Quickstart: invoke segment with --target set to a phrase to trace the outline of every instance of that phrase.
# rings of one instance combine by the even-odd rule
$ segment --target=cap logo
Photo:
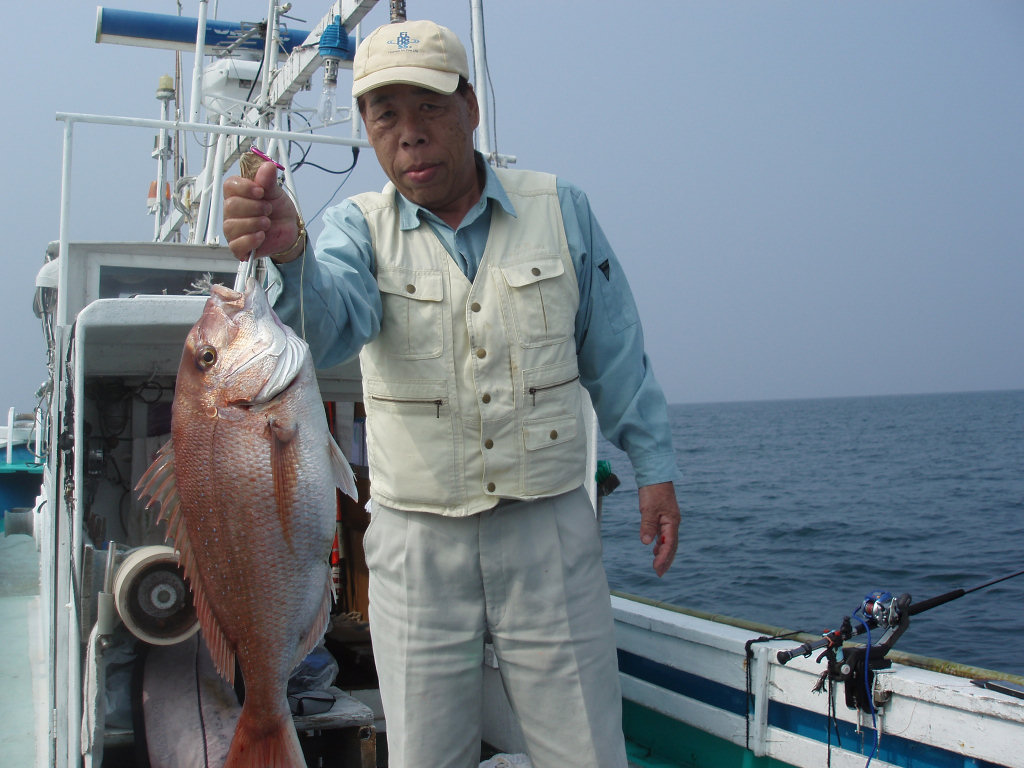
[[[421,40],[411,38],[407,31],[402,31],[398,36],[396,40],[387,41],[389,45],[397,45],[399,50],[405,50],[409,49],[411,45],[418,44]]]

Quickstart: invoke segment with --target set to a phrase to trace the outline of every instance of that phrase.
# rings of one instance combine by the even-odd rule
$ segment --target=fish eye
[[[208,345],[204,345],[197,350],[195,359],[197,368],[202,371],[206,371],[215,365],[217,361],[217,350],[212,346]]]

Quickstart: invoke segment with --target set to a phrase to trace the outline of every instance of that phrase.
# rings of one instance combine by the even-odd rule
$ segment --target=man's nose
[[[402,117],[399,122],[400,134],[400,139],[403,146],[412,146],[426,143],[426,134],[424,130],[419,116],[414,113]]]

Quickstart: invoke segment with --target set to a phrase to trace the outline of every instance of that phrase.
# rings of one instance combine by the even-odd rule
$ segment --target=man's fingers
[[[645,516],[641,518],[640,534],[642,543],[646,546],[652,544],[660,533],[660,529],[656,520]]]
[[[263,162],[258,168],[254,180],[264,191],[264,198],[268,200],[274,200],[284,194],[283,189],[278,183],[278,169],[272,162]]]
[[[673,483],[667,482],[638,488],[641,517],[640,534],[644,545],[654,544],[653,552],[654,558],[653,567],[658,576],[662,576],[669,568],[673,562],[678,544],[678,533],[680,521],[680,514]]]
[[[247,260],[252,251],[260,249],[266,239],[266,232],[262,230],[252,230],[233,238],[229,238],[228,245],[234,256],[241,261]]]
[[[654,548],[654,558],[653,567],[656,573],[660,577],[666,573],[673,563],[678,548],[678,523],[666,521],[662,527],[663,531],[659,536]]]
[[[225,179],[223,183],[223,191],[225,200],[237,197],[248,199],[262,199],[265,195],[266,189],[255,181],[236,175]]]
[[[299,234],[298,215],[292,200],[277,182],[277,168],[273,163],[264,162],[257,168],[253,180],[236,175],[225,179],[223,186],[224,201],[223,208],[223,231],[229,247],[236,258],[245,261],[253,250],[259,255],[279,254],[294,244]]]

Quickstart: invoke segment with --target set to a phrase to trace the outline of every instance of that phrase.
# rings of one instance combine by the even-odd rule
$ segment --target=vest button
[[[492,439],[486,439],[484,442],[484,447],[487,449],[492,449],[494,444]]]
[[[470,307],[471,311],[476,312],[480,312],[481,308],[481,305],[477,302],[473,302]]]
[[[486,404],[490,402],[491,400],[491,395],[488,393],[484,393],[481,398],[482,402]]]
[[[489,482],[491,483],[488,483],[486,488],[488,492],[494,492],[496,488],[495,484],[493,482]]]
[[[478,348],[476,351],[476,355],[477,357],[482,359],[486,357],[486,350],[483,348]]]
[[[554,440],[558,438],[558,434],[557,430],[551,430],[550,435],[550,439]]]
[[[406,289],[406,291],[410,294],[412,294],[416,292],[416,288],[414,284],[407,284]]]
[[[541,270],[537,267],[532,267],[531,272],[534,276],[538,276],[541,274]]]

